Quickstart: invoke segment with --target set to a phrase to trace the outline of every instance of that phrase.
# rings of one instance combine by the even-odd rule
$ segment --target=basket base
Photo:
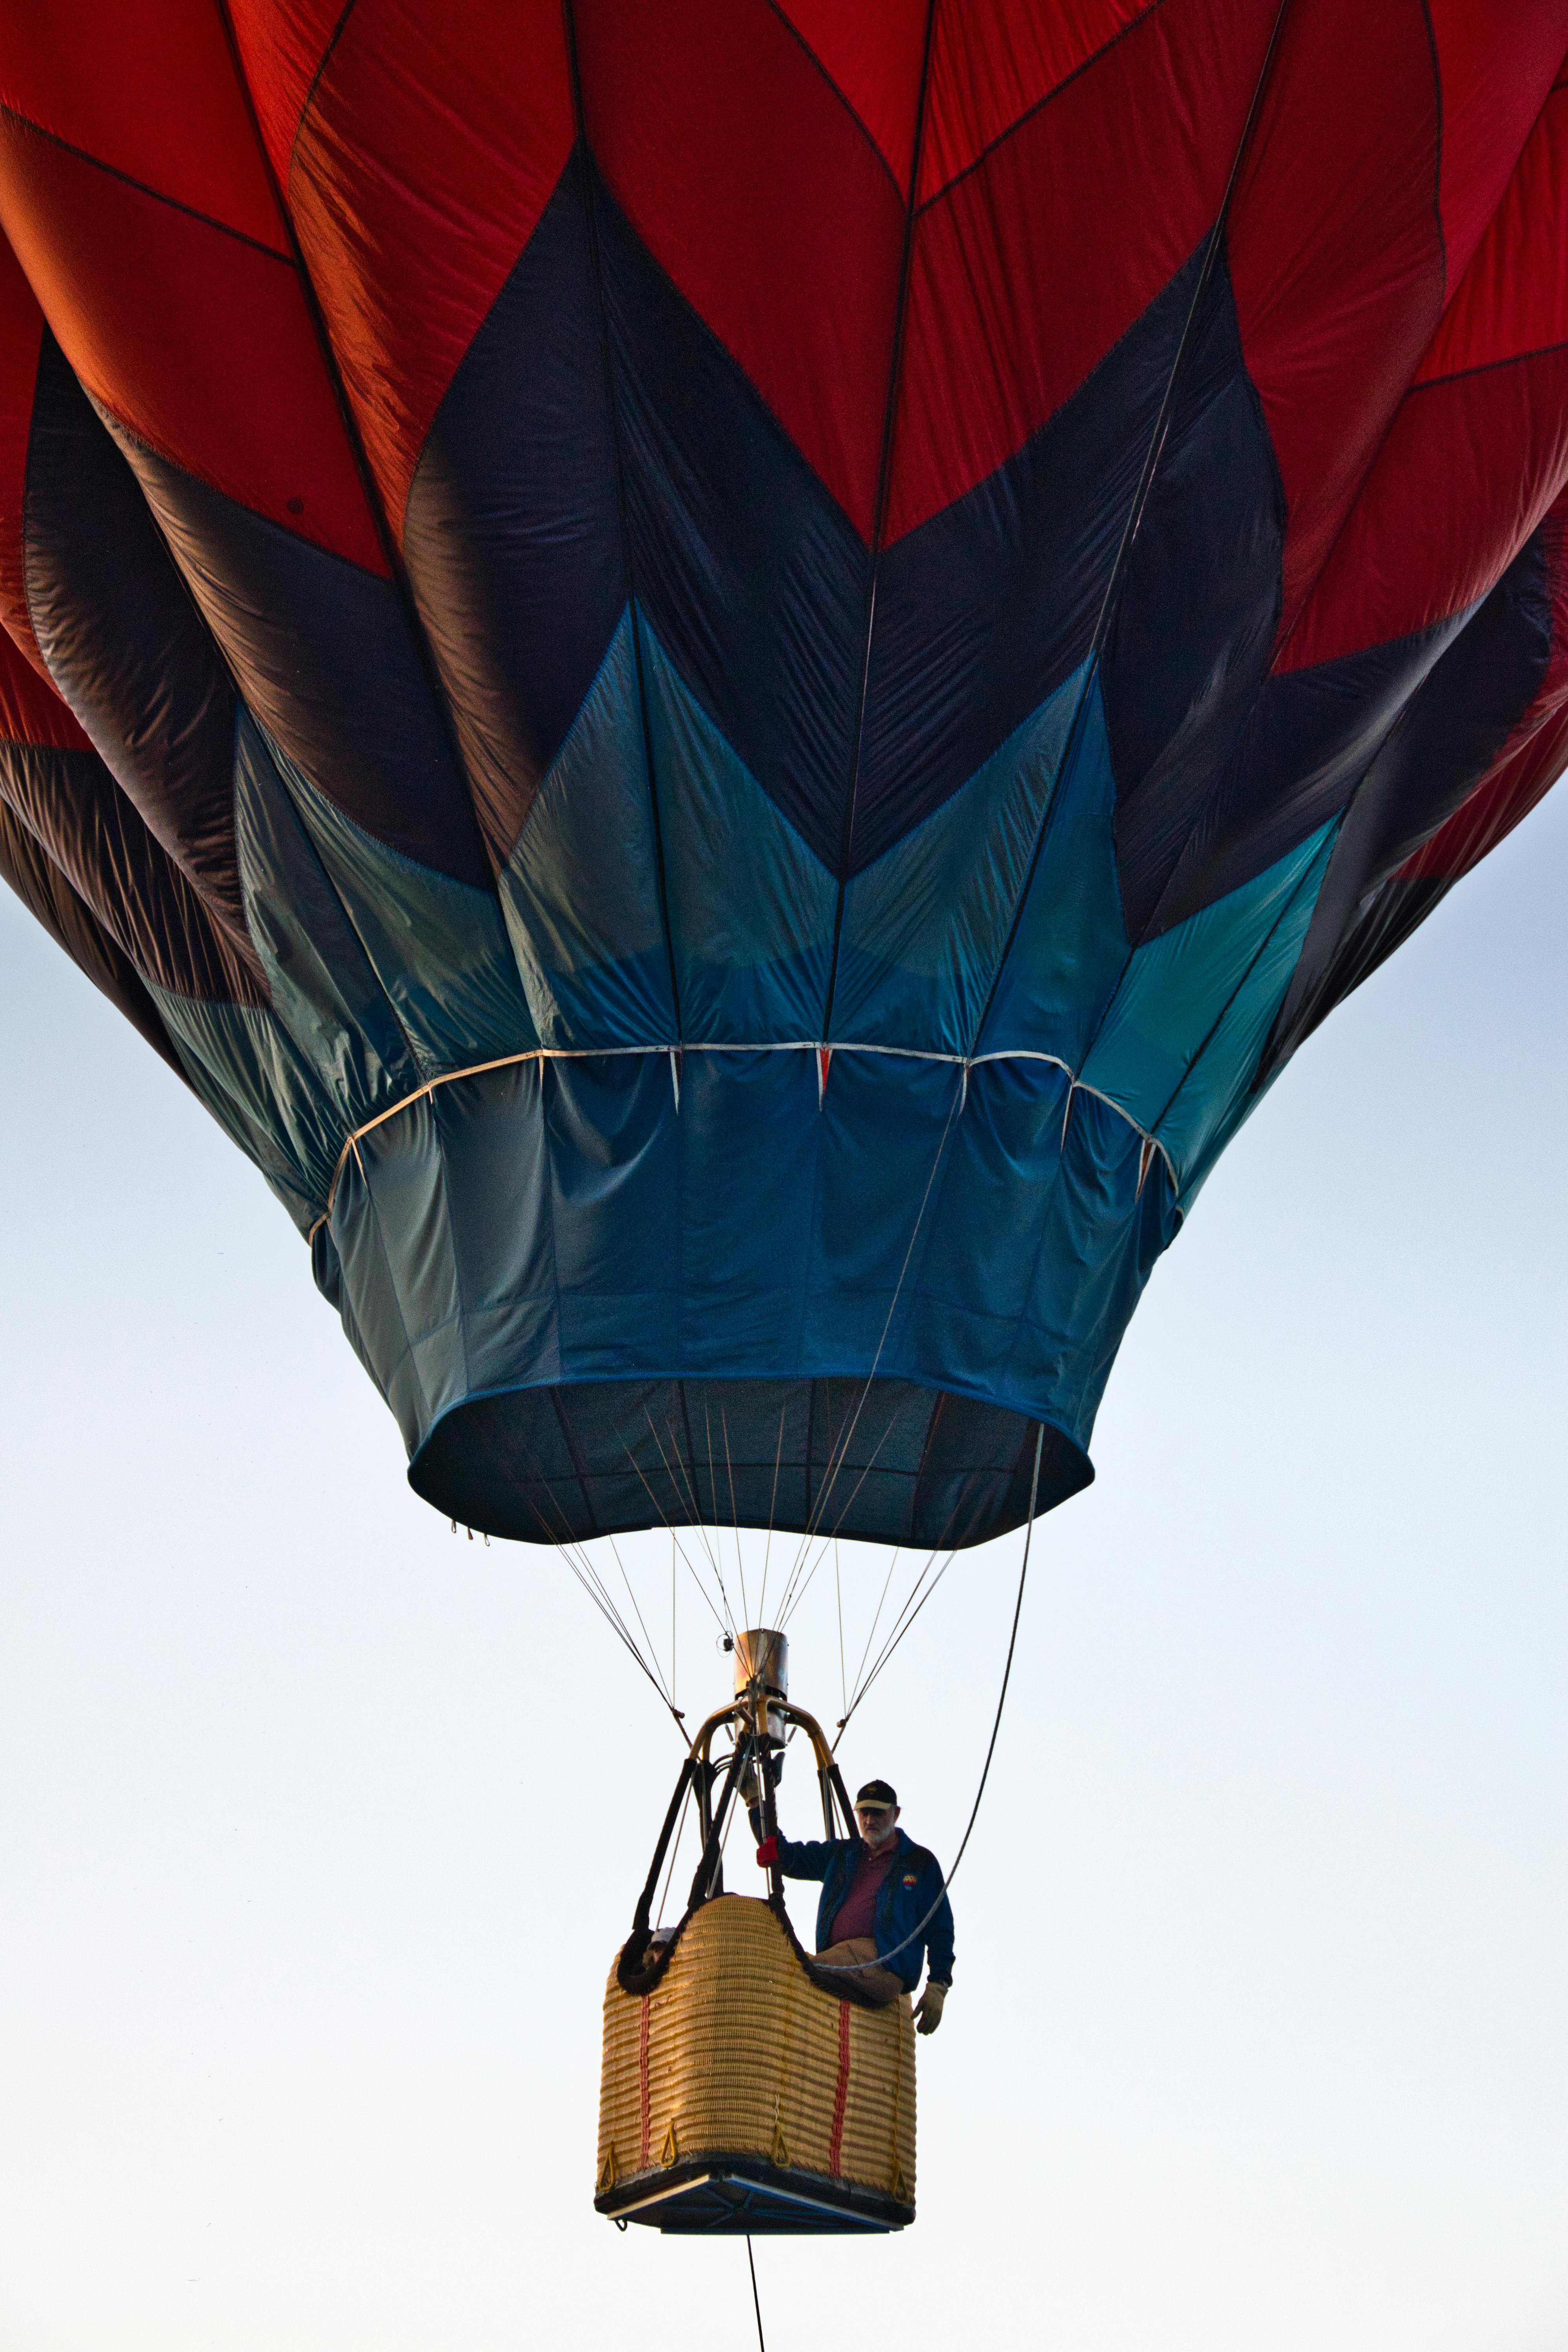
[[[624,2225],[635,2223],[678,2234],[803,2235],[884,2233],[906,2227],[914,2218],[914,2207],[857,2185],[776,2167],[752,2157],[692,2156],[667,2170],[633,2176],[595,2197],[595,2210]]]

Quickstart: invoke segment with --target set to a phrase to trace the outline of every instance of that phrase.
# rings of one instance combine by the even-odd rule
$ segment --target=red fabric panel
[[[0,740],[89,751],[91,745],[64,700],[34,666],[34,646],[21,647],[7,632],[0,629]]]
[[[1092,58],[1160,4],[1158,0],[1058,0],[1047,6],[1036,0],[966,0],[963,6],[938,3],[920,192],[922,204],[970,167],[989,146]],[[1272,0],[1253,0],[1253,15],[1268,16]],[[1184,13],[1177,0],[1165,0],[1166,13],[1176,17]]]
[[[1440,196],[1450,293],[1458,284],[1497,205],[1568,47],[1568,15],[1560,0],[1426,0],[1440,70],[1443,110]]]
[[[0,236],[0,620],[41,676],[47,676],[29,617],[26,590],[23,520],[26,472],[38,361],[45,321],[31,290],[7,243]]]
[[[1301,668],[1411,634],[1462,610],[1489,591],[1542,519],[1568,478],[1568,346],[1411,391],[1401,408],[1300,624],[1279,654],[1277,667]]]
[[[633,9],[615,0],[576,0],[579,54],[587,135],[615,196],[656,258],[737,362],[864,538],[872,536],[905,212],[877,151],[814,61],[764,0],[643,0]]]
[[[238,502],[359,565],[384,573],[385,563],[293,266],[137,190],[10,120],[0,120],[0,220],[58,340],[79,379],[134,435]]]
[[[207,0],[51,0],[47,7],[8,7],[0,32],[0,104],[152,189],[282,252],[287,241],[236,79],[220,16]]]
[[[872,139],[901,194],[907,196],[928,17],[934,8],[940,19],[939,0],[778,0],[779,11],[796,29]]]
[[[289,204],[375,478],[394,524],[400,525],[413,470],[441,396],[541,215],[572,150],[574,127],[560,0],[361,0],[334,47],[295,146]]]
[[[1264,411],[1288,500],[1282,627],[1288,630],[1318,573],[1441,313],[1446,280],[1436,207],[1439,116],[1431,48],[1420,0],[1321,0],[1289,12],[1247,164],[1232,206],[1226,244],[1247,363]]]
[[[1432,382],[1462,371],[1489,365],[1568,340],[1568,87],[1551,96],[1452,304],[1423,362],[1415,382]]]
[[[301,113],[334,31],[344,15],[344,0],[229,0],[229,11],[243,72],[278,184],[287,188],[291,152]]]
[[[1407,394],[1301,620],[1278,658],[1280,667],[1300,667],[1405,635],[1463,608],[1489,589],[1556,499],[1568,467],[1568,100],[1559,95],[1544,110],[1416,385]]]
[[[1170,0],[1064,88],[919,216],[910,285],[887,537],[894,540],[982,481],[1056,411],[1191,255],[1216,216],[1260,64],[1270,16],[1252,0]]]

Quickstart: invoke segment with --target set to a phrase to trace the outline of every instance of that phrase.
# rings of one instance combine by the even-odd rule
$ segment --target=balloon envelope
[[[401,6],[79,0],[0,29],[0,867],[261,1169],[310,1240],[317,1281],[400,1422],[417,1491],[471,1526],[538,1540],[700,1517],[945,1545],[994,1533],[1041,1508],[1086,1484],[1093,1416],[1131,1308],[1220,1150],[1298,1043],[1534,803],[1568,750],[1568,9],[1562,1],[1165,0],[935,6],[927,0],[406,0]]]

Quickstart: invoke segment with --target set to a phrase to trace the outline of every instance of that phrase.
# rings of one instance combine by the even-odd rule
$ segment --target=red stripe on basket
[[[833,2126],[828,2155],[828,2170],[835,2178],[839,2174],[842,2142],[849,2076],[850,2047],[849,2002],[840,2001],[838,2038],[839,2058]]]
[[[640,2133],[639,2170],[646,2170],[649,2165],[650,2150],[649,2042],[649,2000],[645,1997],[640,2003],[638,2062],[639,2078]]]

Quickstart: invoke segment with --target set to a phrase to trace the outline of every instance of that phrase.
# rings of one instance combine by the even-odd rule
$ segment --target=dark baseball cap
[[[864,1784],[858,1791],[855,1801],[858,1810],[862,1805],[882,1808],[895,1808],[898,1803],[896,1793],[891,1785],[882,1779],[874,1779]]]

